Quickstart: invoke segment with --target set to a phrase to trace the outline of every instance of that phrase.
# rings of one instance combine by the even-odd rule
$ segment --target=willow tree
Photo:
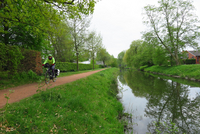
[[[125,64],[123,60],[126,52],[127,51],[123,51],[118,54],[118,59],[117,57],[118,64],[120,68],[124,68],[125,66]]]
[[[129,49],[127,50],[124,56],[123,61],[125,61],[126,64],[131,67],[133,66],[137,68],[138,68],[142,65],[140,63],[144,58],[142,57],[140,52],[144,51],[143,50],[143,49],[142,45],[144,41],[142,40],[136,40],[132,42]]]
[[[158,3],[158,7],[151,5],[144,7],[146,20],[146,21],[143,22],[149,26],[150,32],[154,34],[153,35],[152,38],[156,38],[158,39],[160,44],[165,48],[174,60],[176,62],[176,66],[180,64],[179,58],[179,54],[182,50],[188,46],[198,49],[198,45],[197,41],[200,37],[200,28],[198,25],[199,21],[197,17],[194,12],[194,7],[190,1],[191,0],[159,0]]]

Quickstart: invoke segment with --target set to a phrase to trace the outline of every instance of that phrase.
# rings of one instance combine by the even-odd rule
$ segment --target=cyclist
[[[54,78],[55,76],[54,74],[55,70],[55,61],[54,57],[50,54],[49,54],[47,59],[45,61],[42,66],[43,66],[47,63],[49,63],[50,67],[50,69],[52,69],[53,74],[52,74]]]

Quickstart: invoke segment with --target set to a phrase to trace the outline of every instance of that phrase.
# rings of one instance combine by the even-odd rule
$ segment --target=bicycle
[[[55,77],[53,77],[52,73],[53,75],[53,70],[52,70],[50,65],[47,63],[43,66],[46,68],[47,68],[47,70],[45,74],[45,82],[47,85],[50,81],[51,79],[54,83],[56,80],[56,73],[54,72]]]

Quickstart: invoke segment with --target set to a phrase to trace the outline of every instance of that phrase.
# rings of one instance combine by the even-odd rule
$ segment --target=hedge
[[[1,71],[9,70],[9,76],[12,75],[16,74],[17,73],[18,65],[20,64],[20,60],[24,58],[22,55],[20,50],[18,46],[12,46],[6,45],[2,43],[0,43],[0,70]]]
[[[8,70],[9,72],[9,76],[15,75],[16,73],[21,72],[28,72],[31,70],[37,74],[42,74],[43,71],[42,70],[41,55],[39,51],[24,49],[19,48],[18,46],[14,46],[6,45],[2,43],[0,43],[0,63],[0,71],[3,71]]]
[[[56,62],[56,68],[60,70],[62,72],[73,71],[77,71],[77,64],[76,63],[62,62]],[[79,71],[84,70],[92,70],[93,68],[93,65],[91,64],[80,64],[79,62]],[[96,68],[100,68],[100,66],[99,65],[95,65],[94,67]]]
[[[196,59],[186,59],[185,62],[185,64],[196,64]]]
[[[37,74],[39,75],[43,73],[42,67],[42,63],[41,54],[40,52],[35,50],[21,49],[21,52],[24,57],[25,58],[21,60],[21,63],[19,67],[19,72],[24,72],[22,71],[29,72],[27,71],[31,70]]]

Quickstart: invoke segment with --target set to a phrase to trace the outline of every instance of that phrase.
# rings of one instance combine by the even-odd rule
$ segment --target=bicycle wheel
[[[50,81],[50,77],[48,71],[46,71],[45,76],[45,82],[47,85]]]

